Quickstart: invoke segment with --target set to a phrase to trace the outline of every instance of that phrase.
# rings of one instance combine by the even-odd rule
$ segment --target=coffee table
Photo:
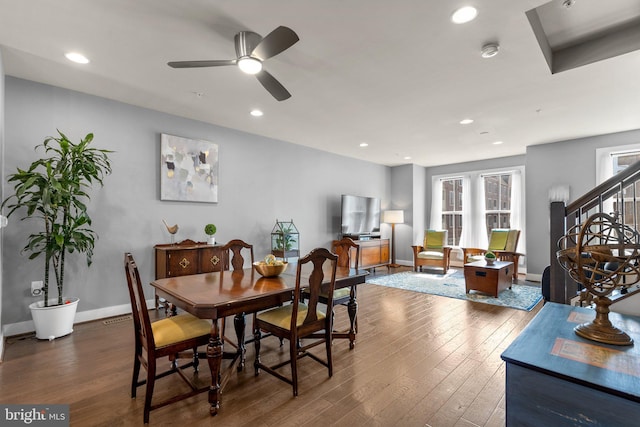
[[[513,263],[511,262],[495,261],[493,265],[487,265],[484,260],[475,262],[464,264],[464,271],[466,294],[471,290],[475,290],[490,294],[497,298],[500,291],[512,287]]]

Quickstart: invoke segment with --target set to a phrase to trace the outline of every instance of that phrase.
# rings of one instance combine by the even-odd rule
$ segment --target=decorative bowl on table
[[[263,261],[253,263],[254,268],[258,273],[264,277],[274,277],[278,276],[284,272],[288,266],[288,262],[280,262],[272,264],[268,264]]]

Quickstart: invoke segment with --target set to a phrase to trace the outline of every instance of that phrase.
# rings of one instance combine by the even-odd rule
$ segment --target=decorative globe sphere
[[[619,222],[612,215],[597,213],[588,218],[585,222],[572,228],[558,241],[557,259],[573,280],[583,285],[595,297],[596,309],[596,320],[576,327],[575,332],[582,337],[609,344],[628,345],[633,342],[627,334],[614,327],[608,319],[609,307],[611,300],[607,297],[617,288],[624,289],[640,281],[640,234],[632,228]]]

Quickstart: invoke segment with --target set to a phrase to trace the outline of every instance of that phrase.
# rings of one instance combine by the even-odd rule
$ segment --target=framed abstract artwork
[[[161,133],[161,175],[160,179],[161,195],[161,200],[176,201],[205,202],[214,203],[218,202],[218,170],[219,166],[218,151],[218,144],[209,141],[190,139]]]

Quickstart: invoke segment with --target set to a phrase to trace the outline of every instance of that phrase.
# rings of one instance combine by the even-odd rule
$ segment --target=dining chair
[[[244,268],[244,264],[245,260],[242,254],[244,252],[246,253],[245,249],[249,251],[250,255],[251,267],[254,262],[254,256],[253,245],[248,243],[240,239],[233,239],[226,243],[222,248],[223,254],[228,254],[229,258],[229,264],[230,268],[234,271],[242,270]]]
[[[253,245],[246,242],[240,239],[233,239],[222,246],[222,253],[229,258],[229,266],[232,271],[241,272],[244,268],[245,259],[243,253],[246,255],[248,251],[251,264],[251,268],[253,268],[254,256]],[[236,335],[243,334],[244,336],[245,313],[239,313],[234,316],[234,328]],[[222,338],[224,342],[229,344],[238,350],[240,344],[230,339],[225,335],[226,323],[226,318],[222,318],[221,323]],[[244,365],[244,353],[239,365],[238,370],[242,369]],[[220,274],[224,274],[223,270]]]
[[[307,356],[328,368],[329,378],[333,373],[333,366],[331,349],[332,343],[332,300],[335,286],[337,261],[338,257],[325,248],[317,248],[298,260],[293,298],[290,304],[285,305],[254,314],[253,321],[255,352],[254,368],[256,377],[261,369],[292,386],[294,396],[298,396],[298,360]],[[271,365],[267,365],[261,362],[260,354],[262,334],[263,330],[279,338],[289,340],[289,359],[285,361]],[[325,343],[326,355],[325,360],[307,351],[310,347]],[[308,264],[312,264],[312,270],[308,276],[302,277],[302,268]],[[292,374],[288,377],[277,370],[288,364]],[[308,289],[309,295],[308,302],[304,303],[301,299],[304,287]],[[320,293],[325,293],[327,297],[327,304],[320,304]],[[304,339],[312,340],[306,344],[301,344]],[[325,273],[330,274],[329,280],[325,280]],[[325,263],[329,263],[330,269],[325,269]]]
[[[136,399],[136,392],[138,387],[146,384],[146,390],[143,419],[145,424],[149,422],[150,411],[209,390],[209,385],[199,388],[182,370],[192,366],[197,371],[199,361],[197,348],[208,344],[211,336],[211,322],[185,313],[151,322],[137,266],[131,253],[127,252],[124,257],[124,265],[131,302],[135,336],[135,354],[131,390],[131,397]],[[152,397],[156,380],[174,373],[177,373],[189,386],[190,390],[164,399],[156,403],[152,403]],[[170,363],[170,368],[158,373],[158,360],[167,356]],[[177,359],[185,356],[189,357],[190,361],[182,365],[177,364]],[[139,380],[140,367],[145,367],[147,374],[145,379]]]
[[[350,238],[346,237],[332,242],[332,251],[338,256],[337,263],[338,267],[354,268],[358,270],[359,266],[360,250],[360,246]],[[346,287],[334,290],[332,302],[332,314],[335,320],[335,314],[334,310],[336,306],[342,305],[348,308],[348,303],[355,300],[356,286],[351,287]],[[323,304],[328,304],[328,299],[326,293],[319,294],[319,301]],[[303,297],[308,300],[309,297],[308,292],[303,291]],[[334,333],[348,333],[350,329],[343,331],[334,331]],[[350,340],[350,349],[354,349],[354,342]],[[357,334],[357,317],[354,325],[354,329]]]

